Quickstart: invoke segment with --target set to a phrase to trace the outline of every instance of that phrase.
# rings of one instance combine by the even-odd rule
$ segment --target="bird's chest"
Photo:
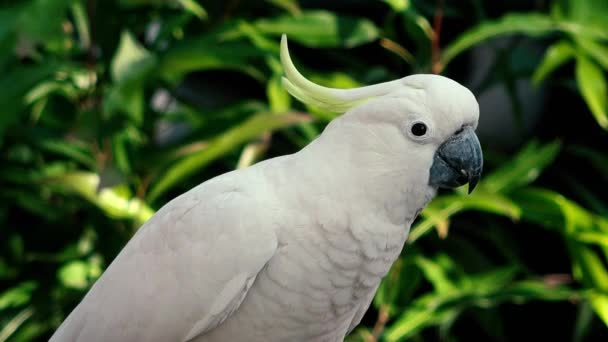
[[[370,227],[365,230],[340,230],[320,224],[309,228],[305,234],[288,236],[286,241],[258,277],[251,293],[252,303],[251,307],[264,313],[259,328],[279,322],[286,328],[286,334],[300,334],[291,338],[303,338],[302,334],[309,340],[324,340],[322,336],[344,335],[356,317],[366,310],[381,279],[387,272],[401,250],[405,238],[401,228],[401,234],[377,227]]]

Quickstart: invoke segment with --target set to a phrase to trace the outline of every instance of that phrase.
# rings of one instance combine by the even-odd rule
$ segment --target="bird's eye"
[[[420,137],[425,135],[427,131],[427,126],[423,123],[418,122],[420,123],[416,123],[411,127],[411,131],[414,136]]]

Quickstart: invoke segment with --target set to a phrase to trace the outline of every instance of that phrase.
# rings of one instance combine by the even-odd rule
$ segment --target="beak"
[[[433,163],[430,170],[430,175],[429,184],[433,186],[444,188],[454,188],[469,183],[469,194],[473,191],[479,180],[482,172],[483,164],[483,157],[481,147],[478,139],[472,127],[470,126],[465,126],[462,131],[453,136],[439,147],[434,156]]]

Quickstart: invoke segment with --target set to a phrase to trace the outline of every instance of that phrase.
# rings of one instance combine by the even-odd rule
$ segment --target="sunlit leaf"
[[[90,286],[93,281],[95,280],[101,275],[102,271],[99,259],[93,258],[87,262],[79,260],[69,262],[61,267],[58,271],[57,275],[63,286],[70,288],[83,290]]]
[[[126,218],[135,220],[138,224],[142,224],[154,214],[154,210],[140,199],[135,197],[130,198],[120,194],[119,188],[104,188],[99,190],[100,178],[98,174],[87,172],[72,172],[46,179],[45,183],[52,185],[60,186],[61,188],[78,194],[87,200],[96,205],[105,212],[108,216],[116,218]]]
[[[387,3],[392,9],[392,10],[396,12],[400,12],[406,10],[410,8],[411,4],[410,0],[383,0],[383,2]]]
[[[607,106],[608,92],[605,78],[602,70],[587,58],[580,54],[577,56],[576,69],[576,78],[578,86],[584,99],[599,125],[604,129],[608,129],[608,110]]]
[[[608,326],[608,295],[604,293],[595,292],[588,295],[588,299],[592,306],[592,307],[604,324]]]
[[[196,16],[200,19],[206,19],[207,17],[207,13],[203,7],[195,0],[177,0],[178,3],[187,11],[195,15]]]

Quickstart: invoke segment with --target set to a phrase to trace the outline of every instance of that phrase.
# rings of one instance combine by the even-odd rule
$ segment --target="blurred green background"
[[[0,0],[0,341],[46,340],[141,224],[167,201],[213,176],[278,155],[295,152],[315,138],[335,115],[293,101],[280,85],[279,34],[288,33],[293,59],[304,74],[322,85],[347,88],[395,79],[414,73],[442,73],[473,89],[481,106],[479,133],[486,158],[485,176],[475,192],[467,197],[462,190],[442,193],[426,209],[411,230],[408,247],[384,281],[360,327],[349,336],[349,341],[464,341],[474,339],[490,341],[539,340],[608,341],[608,128],[606,71],[608,67],[608,1],[361,0],[357,1],[285,0],[251,1],[139,0]]]

